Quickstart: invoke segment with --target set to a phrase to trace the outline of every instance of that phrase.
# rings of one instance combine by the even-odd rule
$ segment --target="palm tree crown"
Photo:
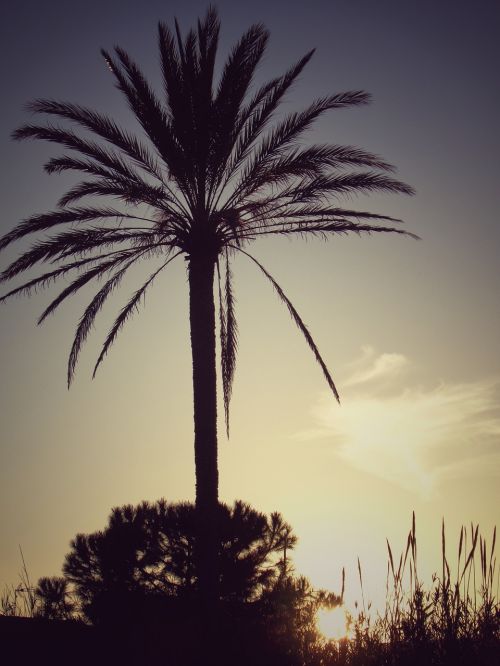
[[[391,232],[412,235],[396,227],[381,226],[379,222],[397,222],[393,218],[331,205],[340,195],[381,190],[411,194],[411,187],[386,175],[394,168],[375,155],[351,146],[325,145],[299,147],[298,139],[327,110],[368,103],[370,96],[362,91],[350,91],[318,99],[301,113],[293,113],[263,134],[283,97],[313,55],[311,50],[283,75],[263,85],[248,99],[252,78],[268,41],[268,31],[261,25],[253,25],[236,44],[226,62],[218,83],[214,87],[214,69],[220,24],[212,7],[196,31],[191,30],[183,41],[176,22],[176,39],[165,24],[159,23],[159,42],[164,88],[164,101],[156,96],[137,66],[122,48],[115,48],[116,58],[103,50],[102,55],[149,140],[149,146],[119,127],[110,117],[79,105],[43,99],[28,104],[31,111],[71,120],[107,143],[94,142],[60,126],[26,124],[13,133],[15,139],[37,138],[60,144],[72,152],[49,160],[44,167],[49,174],[72,170],[90,176],[63,195],[55,211],[27,218],[0,240],[0,249],[27,235],[63,226],[65,230],[35,243],[0,275],[4,282],[38,264],[60,262],[59,266],[2,296],[2,301],[16,294],[27,293],[71,272],[80,274],[52,302],[39,318],[40,323],[70,296],[92,280],[110,276],[89,305],[78,327],[68,363],[68,385],[72,380],[81,346],[107,297],[135,262],[160,255],[164,262],[135,293],[119,315],[105,341],[94,370],[94,374],[120,330],[160,271],[175,257],[201,255],[225,261],[225,290],[219,289],[221,309],[222,374],[226,411],[229,403],[236,339],[229,257],[235,251],[244,252],[245,244],[263,235],[327,235],[351,232]],[[258,264],[287,306],[313,350],[334,393],[339,397],[330,375],[299,316],[272,277]],[[74,204],[86,196],[112,197],[125,204],[125,208]],[[141,213],[140,205],[146,204],[149,214]]]
[[[7,281],[44,263],[52,268],[8,292],[0,300],[50,285],[59,278],[70,276],[69,282],[40,316],[41,323],[67,299],[91,281],[104,280],[79,321],[68,363],[68,385],[72,381],[79,354],[100,309],[131,267],[141,261],[156,259],[154,270],[121,310],[105,340],[95,366],[96,371],[119,332],[159,273],[182,254],[188,262],[193,370],[197,507],[217,503],[217,463],[214,280],[218,286],[223,398],[227,425],[237,341],[230,259],[239,252],[252,259],[269,280],[304,335],[337,399],[338,393],[328,369],[301,318],[272,276],[247,250],[248,243],[262,236],[300,236],[371,232],[405,233],[387,216],[344,208],[338,203],[342,195],[380,191],[410,194],[413,189],[390,175],[394,168],[374,154],[351,146],[325,144],[302,147],[300,140],[316,119],[329,110],[366,104],[371,97],[363,91],[349,91],[317,99],[305,110],[289,114],[271,124],[282,99],[314,54],[312,50],[282,75],[255,89],[251,84],[268,42],[268,33],[262,24],[253,25],[233,47],[216,82],[214,73],[219,31],[217,12],[211,7],[202,21],[183,38],[176,21],[174,33],[161,22],[158,33],[164,91],[157,96],[134,61],[120,48],[102,53],[118,87],[144,131],[142,140],[117,125],[110,117],[80,105],[46,99],[37,100],[28,105],[31,111],[71,122],[85,132],[54,124],[26,124],[13,132],[16,139],[41,139],[61,145],[67,152],[49,160],[44,167],[49,174],[75,170],[85,178],[63,195],[54,211],[29,217],[0,239],[0,250],[26,236],[43,234],[0,274],[0,280]],[[109,205],[110,197],[119,202],[118,206]],[[98,196],[109,202],[100,206]]]

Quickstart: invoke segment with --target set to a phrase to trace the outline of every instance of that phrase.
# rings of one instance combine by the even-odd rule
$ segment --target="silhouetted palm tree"
[[[117,287],[129,268],[143,260],[159,260],[150,276],[120,312],[105,341],[94,370],[94,374],[121,329],[159,273],[178,256],[185,256],[189,279],[189,310],[193,373],[196,483],[196,503],[203,528],[199,543],[200,585],[208,596],[215,597],[216,565],[215,522],[218,495],[216,385],[216,314],[213,289],[216,272],[218,285],[222,378],[226,425],[234,371],[237,338],[230,258],[238,252],[252,260],[266,276],[305,337],[333,393],[339,399],[334,382],[310,334],[290,301],[271,275],[245,248],[252,240],[270,236],[327,236],[352,232],[402,232],[390,217],[339,207],[340,195],[381,191],[410,194],[412,188],[388,175],[394,168],[375,155],[347,145],[300,145],[303,134],[325,111],[368,103],[369,95],[361,91],[350,91],[317,99],[304,111],[292,113],[268,127],[281,101],[312,56],[312,50],[285,73],[251,92],[252,79],[268,42],[268,32],[261,24],[253,25],[234,46],[215,84],[214,71],[220,23],[213,7],[183,39],[176,21],[174,34],[164,23],[159,23],[159,43],[164,91],[157,97],[133,60],[120,48],[102,54],[128,104],[143,129],[148,145],[104,115],[80,105],[44,99],[30,103],[31,111],[71,121],[98,139],[54,124],[26,124],[13,133],[16,139],[36,138],[59,144],[69,152],[46,162],[47,173],[82,172],[86,177],[61,198],[57,210],[27,218],[0,240],[0,249],[28,235],[44,234],[0,275],[0,280],[10,280],[43,262],[52,265],[51,270],[10,291],[2,299],[43,287],[64,276],[76,275],[40,316],[41,323],[65,300],[93,280],[105,280],[81,317],[69,358],[68,385],[72,380],[81,347],[108,296]],[[121,209],[95,203],[77,204],[84,197],[113,197],[124,205]]]

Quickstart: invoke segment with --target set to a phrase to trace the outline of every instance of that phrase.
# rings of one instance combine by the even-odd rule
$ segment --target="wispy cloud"
[[[349,389],[344,392],[343,403],[340,409],[333,404],[329,395],[322,395],[312,410],[316,425],[311,431],[300,433],[298,437],[308,439],[328,438],[332,444],[332,452],[358,469],[385,479],[426,497],[430,496],[444,480],[480,474],[500,475],[500,411],[499,404],[500,380],[488,380],[462,384],[440,383],[429,390],[412,385],[400,375],[412,365],[404,355],[393,353],[376,354],[372,348],[365,347],[360,359],[350,365],[351,376],[342,384]],[[376,378],[391,385],[390,394],[381,393],[374,389],[372,379]]]
[[[395,376],[399,375],[402,370],[408,367],[409,363],[407,357],[402,354],[396,353],[383,353],[377,356],[373,347],[369,346],[363,346],[361,357],[349,365],[353,370],[350,377],[344,382],[344,386],[350,386],[357,385],[369,382],[374,379],[381,380],[393,379]]]

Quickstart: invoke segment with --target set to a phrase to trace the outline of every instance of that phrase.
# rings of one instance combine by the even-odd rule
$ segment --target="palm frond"
[[[219,334],[221,349],[221,373],[223,380],[223,394],[224,392],[224,360],[227,355],[227,317],[221,283],[220,261],[218,259],[216,264],[217,272],[218,291],[219,303]],[[228,433],[227,415],[225,410],[226,422],[226,432]]]
[[[20,223],[12,230],[0,238],[0,251],[12,243],[30,234],[48,230],[56,226],[74,223],[82,223],[102,220],[113,219],[117,221],[128,220],[141,220],[151,222],[155,221],[136,215],[127,213],[111,208],[103,208],[85,207],[83,206],[56,210],[49,213],[37,214],[26,219]]]
[[[48,173],[60,173],[67,170],[79,171],[94,176],[103,178],[109,181],[119,182],[127,186],[137,189],[137,192],[144,191],[144,198],[145,202],[154,207],[160,207],[175,213],[189,217],[189,214],[182,202],[170,186],[164,183],[157,185],[151,184],[139,177],[133,179],[129,178],[124,178],[92,161],[66,156],[56,158],[52,158],[43,166]]]
[[[362,224],[347,220],[336,220],[329,222],[316,222],[305,223],[302,221],[288,223],[291,226],[283,226],[278,223],[274,228],[262,227],[249,227],[239,232],[240,239],[254,238],[258,236],[273,235],[296,235],[304,237],[315,235],[325,238],[329,235],[334,234],[345,234],[352,232],[357,234],[368,233],[393,233],[410,237],[416,240],[420,240],[419,236],[400,228]]]
[[[220,24],[216,10],[213,6],[209,6],[203,22],[198,21],[199,68],[200,78],[200,90],[211,98],[212,91],[215,61],[217,51],[220,28]]]
[[[57,116],[72,121],[89,130],[119,148],[138,165],[161,182],[163,182],[163,176],[157,162],[146,147],[134,136],[123,130],[110,118],[96,111],[80,105],[48,99],[38,99],[29,103],[28,108],[31,112]]]
[[[239,167],[248,155],[251,148],[258,138],[286,93],[312,57],[315,50],[311,50],[281,77],[277,78],[262,86],[249,103],[240,112],[232,143],[228,144],[226,157],[221,157],[219,170],[223,172],[215,181],[215,193],[221,194]],[[227,161],[232,151],[231,160]]]
[[[158,39],[165,95],[170,113],[170,119],[174,132],[178,136],[182,136],[186,132],[182,124],[185,117],[183,111],[186,107],[185,94],[180,68],[181,64],[179,59],[175,40],[168,26],[161,21],[158,25]]]
[[[295,149],[284,155],[280,155],[265,166],[259,169],[244,193],[245,198],[253,195],[263,187],[269,187],[286,184],[292,179],[299,178],[313,179],[324,175],[328,168],[341,169],[351,165],[366,166],[387,171],[393,171],[394,167],[373,154],[350,146],[325,146],[312,146],[301,150]]]
[[[299,218],[310,217],[315,219],[336,218],[375,219],[382,220],[393,222],[402,222],[401,219],[381,214],[378,214],[367,211],[363,211],[327,206],[320,204],[314,204],[312,205],[299,206],[294,205],[289,208],[284,210],[279,213],[279,218]]]
[[[219,264],[217,264],[218,273],[219,289],[220,336],[221,346],[221,364],[226,431],[229,439],[229,409],[236,362],[237,340],[238,335],[237,330],[237,323],[234,308],[235,303],[232,285],[232,273],[228,256],[226,253],[225,262],[225,277],[224,294],[222,293],[221,282],[219,271]]]
[[[15,134],[16,138],[40,138],[62,144],[94,159],[92,160],[63,155],[62,157],[50,158],[44,167],[47,173],[60,173],[66,170],[80,171],[91,175],[125,180],[143,186],[145,190],[154,190],[161,194],[161,199],[166,200],[183,214],[188,214],[184,204],[175,188],[167,183],[158,165],[151,155],[142,152],[146,150],[133,136],[123,135],[133,144],[129,150],[125,150],[123,142],[116,138],[116,143],[131,159],[135,154],[134,162],[159,181],[162,185],[150,185],[139,173],[128,166],[119,155],[94,143],[82,140],[72,133],[60,128],[31,126],[21,127]],[[40,106],[35,108],[45,109],[39,100]],[[50,102],[42,101],[47,104]]]
[[[13,132],[12,137],[17,140],[37,139],[59,144],[76,151],[94,160],[98,163],[124,177],[129,178],[134,180],[139,177],[132,167],[124,161],[120,155],[109,149],[92,141],[82,138],[70,130],[64,128],[51,125],[42,126],[40,125],[26,124]]]
[[[138,309],[138,305],[145,294],[147,289],[151,284],[159,273],[172,261],[182,253],[179,251],[170,257],[155,271],[151,275],[147,281],[143,284],[141,288],[136,291],[131,299],[124,307],[119,314],[107,336],[93,371],[93,377],[95,377],[98,368],[104,359],[109,349],[114,342],[119,332],[127,320],[132,314],[134,310]]]
[[[17,295],[30,295],[31,293],[39,288],[46,288],[59,277],[60,277],[71,271],[78,269],[102,258],[102,255],[98,257],[88,257],[75,262],[71,262],[53,271],[48,272],[29,281],[19,286],[0,297],[0,303],[5,301]]]
[[[30,269],[40,262],[56,259],[63,259],[69,255],[83,255],[99,247],[108,247],[116,244],[144,239],[148,240],[155,237],[149,232],[142,232],[101,228],[97,229],[72,230],[67,232],[63,232],[53,237],[35,244],[7,267],[0,275],[0,281],[11,279],[20,273]]]
[[[318,215],[329,216],[328,209],[338,211],[338,207],[332,207],[330,200],[334,198],[338,199],[343,196],[378,190],[408,194],[414,194],[414,190],[405,183],[385,175],[372,172],[365,172],[357,173],[349,172],[331,175],[303,176],[299,182],[284,183],[271,194],[264,197],[254,198],[247,198],[239,203],[233,210],[239,210],[243,219],[248,219],[250,214],[254,221],[260,220],[265,224],[266,220],[272,222],[278,219],[299,216],[317,217]],[[281,173],[277,173],[276,181],[280,180]],[[283,180],[289,179],[291,175],[284,175]],[[381,216],[380,219],[392,219],[387,216]],[[352,216],[356,218],[356,211],[352,211]],[[360,215],[367,217],[366,212]],[[258,187],[262,186],[257,182]]]
[[[108,52],[103,49],[101,52],[109,68],[117,80],[117,87],[125,96],[130,107],[167,167],[169,178],[173,178],[188,203],[192,206],[193,202],[189,175],[190,169],[181,148],[175,139],[169,119],[149,87],[142,74],[121,48],[118,53],[120,59],[125,68],[129,79],[123,73],[117,64]],[[153,105],[148,107],[148,99]]]
[[[99,278],[122,263],[127,260],[132,256],[138,257],[143,251],[135,249],[130,251],[125,251],[116,256],[103,262],[87,271],[82,275],[79,276],[68,285],[49,305],[40,316],[37,322],[39,325],[57,309],[66,299],[74,294],[95,278]]]
[[[235,250],[241,252],[256,264],[271,283],[280,298],[285,304],[293,320],[304,336],[316,359],[322,370],[326,380],[336,399],[340,403],[339,395],[329,371],[321,356],[317,347],[305,324],[300,317],[296,310],[279,285],[259,261],[247,252],[236,246],[230,246]]]
[[[141,256],[139,254],[129,261],[105,283],[101,289],[96,294],[84,312],[81,318],[76,331],[68,362],[67,378],[68,388],[71,384],[81,348],[89,333],[96,317],[110,294],[119,284],[128,268]]]
[[[50,174],[57,173],[61,173],[68,170],[77,171],[94,176],[99,176],[109,178],[117,175],[112,171],[104,167],[93,161],[66,155],[50,158],[44,166],[45,171]]]
[[[309,160],[315,164],[325,167],[340,168],[344,168],[351,165],[369,167],[380,170],[394,172],[395,167],[377,155],[354,146],[332,145],[313,145],[298,152],[295,158],[304,161]]]
[[[271,197],[247,202],[237,209],[240,226],[246,230],[252,228],[272,228],[292,226],[299,224],[306,225],[312,223],[327,222],[333,220],[374,220],[388,222],[401,222],[401,219],[395,218],[385,215],[331,206],[317,203],[300,205],[296,204],[291,204],[279,197]]]
[[[253,181],[270,161],[280,156],[283,150],[299,138],[302,133],[309,129],[313,122],[324,113],[329,110],[368,103],[371,96],[362,91],[350,91],[315,100],[306,110],[299,113],[293,113],[289,115],[272,130],[262,141],[254,157],[249,162],[243,171],[233,194],[230,198],[228,204],[238,203],[245,196]]]
[[[162,155],[162,148],[164,141],[164,135],[170,126],[167,116],[160,102],[141,71],[134,61],[130,57],[122,48],[116,46],[115,51],[126,74],[135,94],[136,104],[138,101],[140,106],[138,117],[145,130],[152,141]]]
[[[293,203],[315,202],[323,195],[337,196],[363,192],[383,191],[393,193],[414,194],[414,189],[410,186],[403,182],[385,175],[373,172],[354,172],[350,173],[328,176],[318,176],[308,183],[302,182],[286,194]]]
[[[73,203],[86,196],[113,196],[123,200],[127,204],[137,204],[146,203],[152,206],[159,206],[163,205],[168,207],[168,199],[165,192],[161,186],[153,186],[149,185],[145,182],[138,182],[120,178],[108,178],[104,179],[91,181],[82,181],[72,188],[59,200],[58,205],[62,207]]]
[[[401,222],[400,219],[373,213],[319,205],[303,206],[295,206],[284,203],[273,205],[273,198],[252,202],[243,206],[238,210],[229,210],[218,215],[219,236],[223,244],[253,240],[260,235],[318,235],[324,238],[333,233],[342,234],[350,232],[358,233],[387,232],[397,233],[419,239],[416,235],[394,227],[377,226],[371,222]]]
[[[218,183],[218,179],[236,140],[235,129],[242,104],[251,82],[256,68],[263,55],[269,36],[268,32],[260,23],[252,26],[241,38],[234,48],[225,64],[213,104],[213,116],[212,141],[210,163],[208,167],[211,183]]]
[[[158,27],[159,35],[159,44],[164,87],[169,113],[168,117],[171,125],[172,135],[180,152],[179,173],[185,182],[186,194],[193,210],[200,185],[197,180],[201,170],[197,166],[196,143],[197,130],[194,116],[194,109],[193,92],[185,79],[183,72],[185,65],[184,49],[177,23],[176,26],[178,34],[176,40],[167,26],[160,22]],[[217,39],[217,35],[213,35],[213,39]]]
[[[200,209],[205,207],[208,156],[210,143],[210,131],[212,124],[212,113],[213,109],[212,96],[213,62],[207,62],[201,63],[203,45],[197,41],[197,35],[194,30],[189,30],[183,44],[178,24],[176,24],[178,47],[180,57],[180,72],[182,84],[184,105],[179,118],[175,115],[171,118],[180,132],[180,141],[188,161],[193,167],[192,174],[197,205]],[[207,35],[201,30],[202,38],[206,37],[214,39],[215,35]]]
[[[214,142],[229,127],[233,127],[245,95],[255,72],[256,68],[262,57],[269,37],[269,31],[261,24],[254,24],[243,35],[235,46],[227,59],[223,69],[214,102],[215,110],[218,117],[218,126],[215,131]]]

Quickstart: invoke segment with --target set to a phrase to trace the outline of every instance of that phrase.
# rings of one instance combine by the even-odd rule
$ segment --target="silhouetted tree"
[[[196,582],[194,554],[198,524],[194,505],[187,503],[169,504],[162,500],[153,504],[145,503],[113,509],[105,529],[90,535],[77,535],[65,560],[64,569],[65,578],[80,603],[79,609],[87,619],[104,631],[109,640],[117,642],[128,658],[133,650],[142,655],[145,644],[155,660],[167,644],[169,664],[207,663],[206,647],[198,634],[196,622],[197,605],[192,603]],[[297,541],[291,528],[277,512],[267,517],[239,500],[231,508],[221,503],[218,516],[219,588],[221,592],[220,623],[214,629],[214,639],[220,664],[299,664],[317,645],[316,612],[320,605],[338,605],[342,599],[331,593],[314,590],[305,578],[294,576],[290,553]],[[198,637],[193,641],[193,631]]]
[[[141,606],[147,596],[162,600],[168,597],[190,601],[197,582],[194,556],[198,525],[194,505],[187,503],[169,504],[161,500],[153,504],[144,502],[136,507],[130,505],[113,509],[106,529],[89,535],[78,534],[71,542],[71,551],[66,557],[64,568],[66,581],[71,583],[80,602],[82,612],[94,623],[109,620],[115,622],[135,612],[134,605]],[[218,539],[219,565],[218,584],[222,601],[229,605],[248,603],[261,599],[266,591],[270,590],[282,575],[282,552],[294,547],[296,539],[288,525],[277,512],[268,517],[239,500],[231,507],[220,503],[218,511]]]
[[[74,606],[70,598],[68,587],[68,582],[65,578],[59,577],[43,577],[39,579],[35,592],[36,597],[39,604],[37,615],[49,619],[67,619],[71,616]]]
[[[80,352],[95,318],[128,269],[142,261],[157,262],[152,273],[119,314],[104,343],[93,373],[159,273],[178,256],[186,258],[189,281],[189,309],[193,373],[196,486],[196,502],[200,524],[196,559],[204,600],[217,598],[216,527],[218,494],[216,384],[216,316],[213,287],[216,274],[218,284],[222,377],[226,423],[229,432],[229,404],[235,365],[237,334],[230,260],[236,252],[248,257],[268,279],[306,339],[334,395],[339,398],[334,382],[305,324],[274,278],[245,248],[253,239],[275,236],[296,237],[378,232],[405,233],[387,216],[341,207],[341,196],[378,191],[411,194],[412,188],[387,174],[394,168],[377,156],[355,147],[329,144],[302,146],[303,133],[326,111],[369,103],[370,95],[361,91],[342,92],[315,100],[306,110],[290,113],[268,128],[283,98],[313,55],[312,50],[288,70],[251,93],[252,78],[264,53],[269,34],[262,24],[255,24],[236,42],[216,83],[214,75],[220,23],[213,7],[183,39],[177,22],[174,34],[164,23],[159,23],[159,44],[164,91],[158,98],[135,63],[123,49],[102,53],[120,91],[144,131],[148,145],[103,114],[77,104],[40,99],[30,103],[30,111],[68,120],[95,137],[53,124],[26,124],[13,133],[16,139],[40,139],[62,145],[68,152],[46,162],[47,173],[80,172],[86,177],[62,196],[56,210],[27,218],[0,240],[0,249],[31,234],[39,238],[1,273],[0,280],[10,280],[46,262],[51,269],[8,292],[1,300],[42,287],[69,275],[71,280],[40,316],[41,323],[64,301],[93,280],[104,280],[80,319],[69,358],[67,383],[71,383]],[[97,204],[95,197],[116,198],[124,207]],[[78,203],[85,197],[95,198],[87,204]]]
[[[343,600],[342,596],[323,590],[315,590],[304,576],[293,576],[293,571],[289,569],[284,575],[280,576],[259,601],[259,613],[266,627],[267,643],[279,649],[280,653],[288,657],[287,663],[305,663],[309,664],[311,655],[318,643],[318,630],[316,624],[317,611],[321,607],[333,608],[341,604]]]

